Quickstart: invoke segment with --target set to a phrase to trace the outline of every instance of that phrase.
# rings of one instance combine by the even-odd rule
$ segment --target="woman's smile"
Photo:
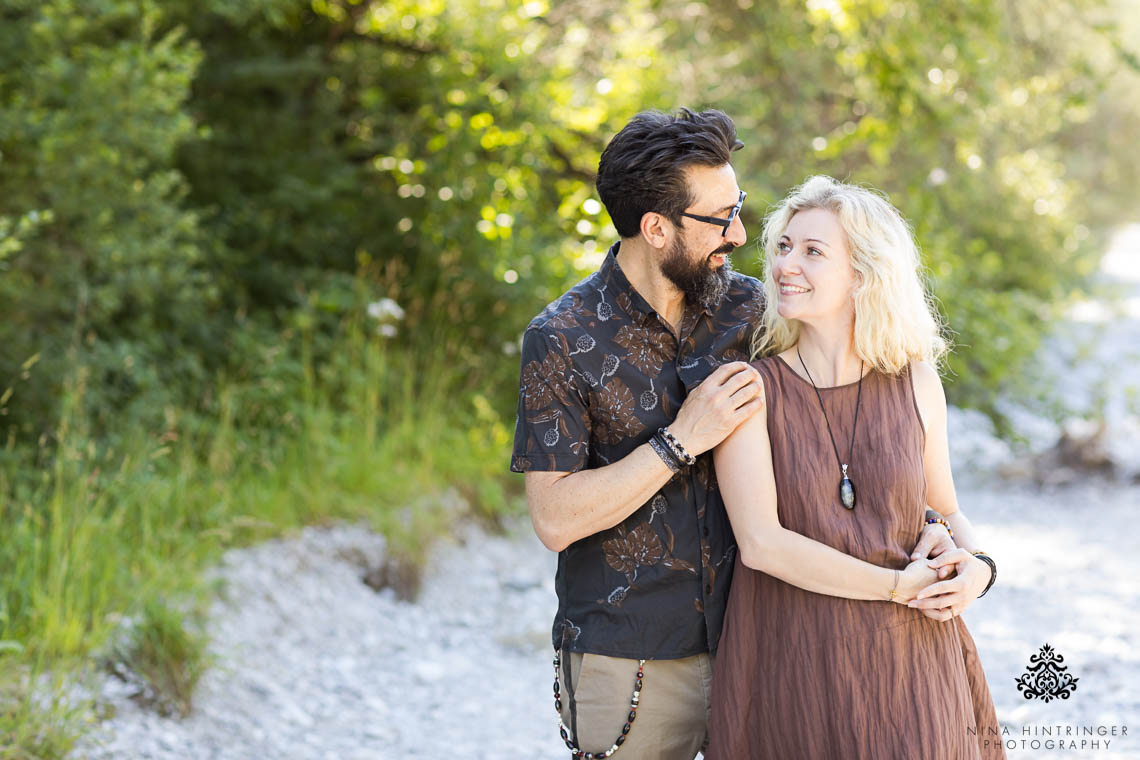
[[[800,286],[784,283],[780,283],[780,295],[797,295],[810,292],[811,289]]]

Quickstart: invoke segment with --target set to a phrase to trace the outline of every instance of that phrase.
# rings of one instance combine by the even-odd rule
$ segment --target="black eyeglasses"
[[[682,211],[680,215],[704,222],[717,225],[723,227],[722,237],[725,237],[732,223],[739,213],[747,194],[747,193],[741,190],[739,199],[737,203],[733,208],[727,219],[698,215]]]

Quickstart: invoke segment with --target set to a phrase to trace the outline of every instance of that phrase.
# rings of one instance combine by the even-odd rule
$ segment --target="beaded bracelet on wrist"
[[[977,598],[980,598],[986,594],[994,584],[997,576],[996,565],[994,561],[989,555],[982,551],[973,551],[973,555],[987,564],[991,570],[991,577],[987,585]]]
[[[659,434],[654,436],[649,440],[649,444],[672,472],[677,473],[682,469],[682,465]]]
[[[658,434],[660,438],[666,445],[675,458],[681,465],[683,467],[688,465],[687,456],[686,452],[675,443],[666,438],[662,435]]]
[[[954,537],[953,531],[949,524],[945,519],[940,517],[936,518],[930,518],[926,519],[926,525],[936,524],[940,524],[945,527],[949,534],[950,538]]]
[[[601,760],[613,756],[624,743],[636,717],[643,682],[645,659],[640,659],[635,684],[630,704],[631,708],[620,734],[609,749],[601,752],[585,752],[576,746],[561,718],[562,701],[560,697],[559,670],[561,662],[560,653],[556,650],[553,661],[555,676],[553,686],[556,712],[559,716],[559,726],[560,734],[566,745],[570,749],[573,758],[580,758],[584,760]]]
[[[683,446],[675,436],[674,436],[667,428],[661,427],[658,431],[678,459],[686,465],[693,465],[696,460],[694,456],[687,452]]]

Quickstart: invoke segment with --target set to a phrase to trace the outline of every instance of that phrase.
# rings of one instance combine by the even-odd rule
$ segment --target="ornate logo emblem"
[[[1047,703],[1055,698],[1067,699],[1076,689],[1076,684],[1079,679],[1066,672],[1069,666],[1062,665],[1064,658],[1046,643],[1041,648],[1039,653],[1031,656],[1030,663],[1025,672],[1016,681],[1018,688],[1026,699],[1040,698]]]

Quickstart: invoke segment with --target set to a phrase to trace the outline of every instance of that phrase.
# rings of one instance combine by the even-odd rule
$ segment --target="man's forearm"
[[[967,518],[959,510],[943,516],[950,524],[954,539],[957,546],[971,552],[981,550],[977,544],[977,540],[974,529]]]
[[[926,519],[941,518],[949,524],[949,529],[953,534],[952,539],[955,545],[968,551],[975,551],[979,549],[973,527],[965,516],[958,508],[944,515],[928,506],[926,512]]]
[[[650,445],[646,442],[620,460],[600,468],[588,469],[566,475],[551,483],[535,484],[527,483],[527,498],[536,533],[546,546],[554,551],[561,551],[574,542],[617,525],[643,505],[674,475]]]

